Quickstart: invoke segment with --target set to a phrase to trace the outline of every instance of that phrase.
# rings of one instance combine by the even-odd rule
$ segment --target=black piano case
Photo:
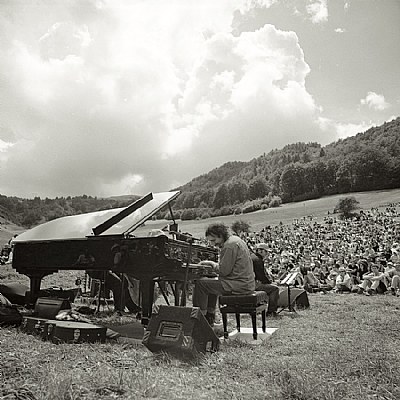
[[[37,317],[48,319],[54,319],[58,313],[62,310],[71,309],[71,304],[67,299],[63,299],[47,297],[39,297],[36,302],[35,307],[35,313]]]
[[[43,318],[28,316],[23,316],[21,326],[21,330],[26,333],[40,336],[43,339],[47,339],[48,335],[47,331],[48,327],[48,323],[54,323],[58,322],[54,320],[50,320]]]
[[[56,323],[48,325],[48,338],[55,343],[78,343],[87,342],[91,343],[100,342],[104,342],[106,338],[106,327],[96,325],[88,323],[71,321],[56,321]]]

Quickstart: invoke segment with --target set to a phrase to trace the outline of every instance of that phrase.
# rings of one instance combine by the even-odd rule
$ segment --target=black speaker
[[[50,319],[54,319],[58,313],[62,310],[71,309],[71,304],[67,299],[63,299],[46,297],[39,297],[35,304],[35,312],[38,317],[43,318]]]
[[[220,342],[218,338],[198,307],[159,306],[152,315],[148,326],[143,337],[143,344],[151,351],[156,353],[163,351],[178,356],[188,356],[193,357],[200,353],[213,352],[218,351]]]
[[[305,290],[298,288],[290,288],[290,300],[291,306],[294,306],[299,309],[305,309],[310,307],[308,296],[307,292]],[[278,303],[278,307],[285,308],[289,306],[289,302],[288,289],[286,288],[281,288],[280,291]]]

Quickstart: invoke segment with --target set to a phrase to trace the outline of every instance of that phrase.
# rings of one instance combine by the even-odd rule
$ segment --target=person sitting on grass
[[[356,276],[358,281],[359,281],[359,284],[361,284],[364,275],[370,272],[369,264],[367,260],[363,258],[364,259],[360,259],[357,265],[357,272]]]
[[[341,266],[338,270],[338,274],[336,278],[334,291],[338,293],[351,292],[352,286],[352,281],[351,277],[347,272],[345,267]]]
[[[350,262],[347,267],[347,272],[349,275],[351,279],[351,283],[352,287],[361,283],[361,281],[358,277],[358,267],[356,263],[352,262]]]
[[[301,268],[300,266],[300,271],[303,276],[303,284],[304,290],[305,290],[310,293],[312,293],[316,292],[320,290],[320,283],[318,279],[309,267],[303,266]]]
[[[370,295],[379,293],[383,293],[386,291],[386,287],[383,288],[384,284],[383,282],[385,278],[385,274],[379,271],[379,268],[377,264],[373,263],[370,267],[371,271],[363,276],[362,282],[359,286],[358,294],[363,294]]]
[[[339,273],[339,265],[335,263],[331,268],[330,266],[329,274],[326,280],[328,287],[330,287],[330,289],[334,289],[336,285],[336,280]]]
[[[390,288],[392,295],[397,296],[400,294],[400,263],[395,263],[389,262],[387,271],[385,271],[385,275],[390,282]]]

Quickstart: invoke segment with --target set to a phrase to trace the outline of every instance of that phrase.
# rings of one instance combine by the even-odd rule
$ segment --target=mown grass
[[[197,237],[204,237],[204,233],[208,225],[213,222],[218,221],[223,222],[230,227],[235,220],[242,220],[249,223],[252,231],[259,231],[267,225],[276,225],[281,222],[284,224],[291,224],[294,218],[298,219],[312,215],[315,219],[320,220],[328,215],[328,210],[331,215],[340,198],[349,197],[354,197],[359,203],[360,209],[369,210],[374,207],[380,207],[385,206],[391,203],[398,203],[400,196],[400,189],[394,189],[390,190],[385,190],[365,192],[359,192],[328,196],[313,200],[309,200],[300,202],[283,204],[278,208],[271,208],[241,215],[232,215],[220,217],[215,217],[202,220],[198,220],[178,221],[179,225],[179,229],[183,232],[188,232]],[[161,220],[163,221],[149,221],[137,231],[147,234],[150,228],[163,228],[169,221]]]
[[[326,295],[318,294],[310,295],[311,308],[294,315],[287,313],[280,319],[269,321],[268,326],[279,328],[269,339],[256,346],[233,340],[224,342],[219,352],[190,360],[181,360],[166,354],[153,354],[140,344],[125,344],[115,341],[99,344],[56,345],[25,334],[14,328],[0,328],[0,398],[61,399],[205,399],[209,398],[230,399],[391,399],[400,399],[400,332],[397,327],[400,316],[400,298],[386,295],[367,297],[354,294],[340,295],[331,293]],[[18,393],[27,397],[11,397]],[[250,321],[245,319],[245,325],[250,326]]]
[[[188,361],[178,359],[166,354],[153,354],[140,344],[112,341],[102,344],[56,345],[22,333],[16,328],[0,328],[0,399],[74,400],[79,399],[259,399],[296,400],[379,399],[393,400],[400,399],[400,298],[384,295],[367,297],[354,294],[341,295],[331,293],[309,295],[311,308],[293,315],[287,313],[280,319],[268,321],[268,326],[279,329],[261,345],[254,346],[237,341],[224,341],[219,352]],[[278,209],[222,218],[228,225],[236,219],[246,219],[256,231],[269,224],[290,223],[293,219],[312,214],[319,219],[332,210],[341,195],[306,202],[285,205]],[[354,194],[363,209],[368,209],[398,201],[399,190]],[[42,286],[61,285],[65,288],[73,286],[76,276],[68,270],[44,278]],[[201,221],[184,221],[179,228],[200,237],[204,235],[205,226],[211,223],[210,219]],[[3,283],[14,281],[28,284],[28,277],[17,275],[11,266],[0,266],[0,273]],[[251,326],[248,317],[242,325]],[[228,322],[233,327],[233,319]]]

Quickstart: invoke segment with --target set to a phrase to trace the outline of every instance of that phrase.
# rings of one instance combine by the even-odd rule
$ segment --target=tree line
[[[248,162],[230,162],[205,174],[178,188],[182,193],[178,198],[175,205],[183,219],[188,219],[248,212],[285,203],[314,199],[327,195],[384,189],[400,188],[400,117],[392,121],[345,139],[339,140],[324,147],[315,142],[290,144],[279,150],[274,150]]]
[[[290,144],[279,150],[275,149],[247,162],[231,161],[207,173],[197,177],[186,184],[172,190],[181,190],[181,195],[174,201],[174,217],[178,219],[200,219],[216,216],[246,213],[271,207],[276,207],[283,203],[308,200],[328,195],[384,189],[400,188],[400,117],[378,127],[374,127],[355,136],[336,141],[324,147],[315,142]],[[73,197],[22,199],[0,195],[0,216],[25,227],[30,227],[59,217],[126,206],[139,196],[127,196],[123,198],[98,198],[85,195]],[[169,210],[159,211],[156,218],[171,218]]]
[[[0,194],[0,217],[12,222],[20,226],[28,228],[60,217],[79,214],[96,211],[128,206],[132,201],[127,200],[121,201],[116,199],[108,198],[108,199],[93,197],[85,195],[72,197],[57,197],[54,199],[47,198],[43,199],[37,196],[32,199],[26,199],[15,197],[8,197]]]

